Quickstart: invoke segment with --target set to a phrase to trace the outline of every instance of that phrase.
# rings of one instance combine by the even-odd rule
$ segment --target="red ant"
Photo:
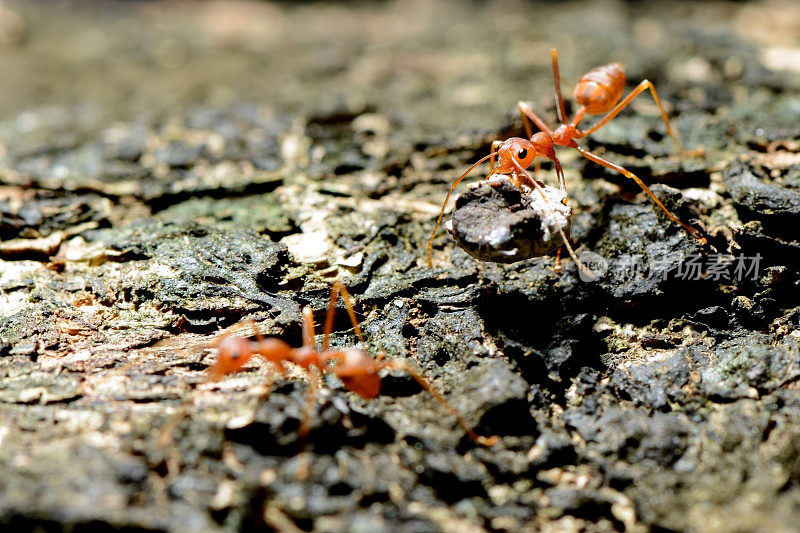
[[[325,319],[322,350],[318,350],[315,343],[313,312],[308,306],[303,309],[303,347],[293,348],[282,340],[275,338],[265,338],[257,333],[256,340],[234,337],[225,337],[218,342],[218,359],[209,372],[210,379],[215,380],[238,371],[256,354],[271,363],[277,374],[283,375],[287,369],[286,364],[291,362],[311,374],[304,416],[297,434],[303,442],[309,433],[309,423],[320,373],[329,372],[337,376],[347,389],[366,399],[373,399],[380,393],[381,379],[379,372],[384,369],[405,371],[412,377],[452,414],[470,438],[483,445],[490,446],[497,442],[497,437],[483,437],[472,431],[454,409],[420,372],[404,361],[382,361],[382,355],[375,359],[359,348],[329,349],[329,337],[332,330],[336,302],[341,295],[356,334],[363,345],[364,339],[354,311],[351,298],[344,285],[337,281],[331,287],[330,300]]]
[[[431,253],[432,243],[451,193],[461,180],[485,160],[491,158],[491,169],[487,179],[496,174],[506,174],[518,186],[522,183],[536,188],[544,197],[544,192],[538,184],[526,171],[537,156],[550,159],[554,163],[560,190],[566,191],[565,178],[554,148],[558,146],[573,148],[588,159],[620,173],[636,182],[642,189],[671,220],[679,224],[693,237],[705,244],[706,240],[697,230],[686,225],[670,212],[635,174],[580,147],[575,141],[593,133],[609,122],[639,94],[649,89],[664,121],[668,134],[672,139],[679,153],[687,155],[699,155],[700,151],[687,152],[682,149],[652,83],[645,79],[621,102],[625,81],[623,64],[615,63],[594,68],[581,77],[573,93],[579,106],[571,122],[565,124],[566,112],[560,85],[557,50],[551,49],[559,126],[553,131],[524,103],[519,101],[518,106],[529,140],[517,137],[492,143],[491,153],[470,167],[450,188],[428,244],[427,253],[428,265],[432,268]],[[585,115],[600,115],[605,113],[604,117],[587,130],[579,130],[578,126]],[[580,266],[562,230],[564,242],[573,259]],[[531,122],[542,130],[532,135]],[[497,167],[494,159],[497,154]]]

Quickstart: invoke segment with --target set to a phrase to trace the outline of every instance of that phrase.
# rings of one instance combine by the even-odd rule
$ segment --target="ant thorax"
[[[566,193],[559,188],[541,185],[542,192],[522,184],[517,185],[506,175],[495,175],[489,179],[472,184],[457,199],[452,219],[444,225],[462,249],[479,260],[503,263],[511,263],[552,253],[559,249],[564,242],[559,229],[568,237],[571,223],[571,208],[566,202]]]

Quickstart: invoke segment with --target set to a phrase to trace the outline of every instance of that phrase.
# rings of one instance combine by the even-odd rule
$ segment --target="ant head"
[[[529,141],[523,138],[514,137],[506,140],[497,148],[497,165],[493,173],[502,174],[515,174],[520,171],[517,166],[527,169],[532,163],[537,154],[535,146]]]
[[[228,337],[224,339],[219,343],[218,350],[218,358],[216,362],[209,372],[211,379],[218,379],[226,375],[239,371],[250,359],[254,353],[251,346],[251,341],[241,338]]]

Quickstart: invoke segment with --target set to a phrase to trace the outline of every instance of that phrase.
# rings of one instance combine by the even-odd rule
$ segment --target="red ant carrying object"
[[[635,174],[580,147],[575,141],[594,133],[610,121],[639,94],[649,89],[664,121],[668,134],[672,139],[679,153],[687,155],[698,155],[699,151],[687,152],[682,149],[652,83],[647,80],[642,81],[627,97],[620,101],[625,83],[625,72],[622,64],[615,63],[595,68],[586,73],[579,81],[574,90],[574,96],[579,106],[571,122],[566,123],[566,112],[560,85],[557,50],[551,49],[559,126],[554,131],[524,103],[519,101],[518,106],[529,140],[518,137],[492,142],[492,152],[473,165],[453,183],[444,202],[427,247],[428,265],[432,267],[431,254],[432,243],[451,193],[461,180],[485,160],[491,158],[491,170],[487,178],[496,174],[505,174],[518,186],[523,183],[532,188],[536,188],[544,198],[543,190],[527,171],[537,157],[544,157],[553,161],[560,189],[566,192],[565,178],[554,147],[561,146],[575,149],[585,158],[618,172],[635,181],[642,189],[671,220],[679,224],[693,237],[705,244],[706,240],[697,230],[686,225],[667,209]],[[577,129],[585,115],[600,115],[605,113],[604,117],[587,130]],[[562,230],[562,237],[572,258],[580,266]],[[542,130],[532,135],[531,122]],[[495,154],[497,158],[496,168],[494,162]]]
[[[455,417],[458,423],[471,438],[482,445],[490,446],[497,441],[497,437],[482,437],[471,430],[455,410],[421,373],[404,361],[382,361],[357,348],[329,349],[329,337],[332,330],[336,302],[340,294],[344,301],[355,332],[363,345],[364,339],[356,318],[351,299],[345,287],[338,281],[331,286],[330,300],[325,319],[322,351],[315,346],[314,326],[312,309],[308,307],[303,308],[303,347],[294,348],[278,338],[268,338],[258,335],[256,340],[226,336],[218,342],[218,359],[209,372],[210,379],[215,380],[238,371],[256,355],[271,363],[277,374],[283,375],[289,362],[305,370],[310,376],[306,407],[298,434],[301,441],[307,437],[309,430],[309,421],[314,401],[320,373],[329,372],[337,376],[347,389],[366,399],[374,398],[379,394],[381,385],[380,371],[384,369],[405,371],[413,378]]]

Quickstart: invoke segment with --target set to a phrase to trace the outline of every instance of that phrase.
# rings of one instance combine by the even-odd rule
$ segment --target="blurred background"
[[[687,89],[685,96],[701,98],[698,87],[760,74],[755,59],[772,69],[800,73],[800,4],[791,0],[748,2],[633,2],[607,1],[542,3],[513,0],[478,2],[403,0],[384,2],[263,2],[234,0],[145,2],[115,1],[5,1],[0,4],[0,118],[15,119],[21,110],[43,111],[37,119],[57,129],[62,113],[80,113],[83,126],[141,115],[152,115],[203,104],[220,105],[243,101],[322,113],[333,109],[378,107],[407,127],[447,135],[500,123],[520,99],[549,103],[551,96],[549,48],[559,48],[566,90],[589,68],[617,60],[626,65],[631,82],[648,76],[655,84]],[[29,115],[16,125],[26,129],[35,128]],[[13,134],[5,122],[2,135]]]

